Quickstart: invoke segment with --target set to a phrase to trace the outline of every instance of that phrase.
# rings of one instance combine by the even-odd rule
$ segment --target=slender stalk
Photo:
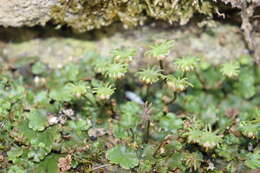
[[[91,172],[95,170],[100,169],[106,167],[111,166],[111,164],[107,164],[103,165],[100,166],[96,167],[95,167],[89,171]]]
[[[146,102],[149,97],[150,87],[150,86],[148,83],[146,86],[146,91],[145,100]]]
[[[159,60],[160,70],[161,68],[161,72],[164,76],[164,65],[162,60]]]
[[[132,128],[130,128],[130,130],[132,138],[132,142],[136,141],[135,140],[135,136]]]
[[[147,120],[146,127],[146,131],[144,139],[144,143],[146,143],[146,145],[149,141],[150,133],[150,120]]]
[[[112,113],[112,118],[115,118],[117,114],[115,110],[113,105],[112,100],[108,100],[110,101],[107,103],[109,106]]]
[[[154,159],[155,158],[160,149],[165,145],[165,140],[163,140],[157,148],[153,154]]]
[[[206,88],[206,84],[205,80],[201,77],[197,70],[195,70],[195,74],[198,79],[202,85],[202,88]]]
[[[173,92],[173,97],[171,101],[169,101],[174,103],[176,101],[177,97],[177,93],[175,92]]]

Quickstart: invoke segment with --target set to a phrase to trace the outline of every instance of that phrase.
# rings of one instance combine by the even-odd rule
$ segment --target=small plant
[[[193,85],[187,81],[187,78],[181,78],[179,77],[177,78],[171,75],[168,75],[166,79],[167,81],[167,85],[172,91],[177,92],[181,92],[185,90],[186,88],[190,86],[191,88]]]
[[[112,55],[114,58],[115,62],[120,63],[125,63],[127,64],[131,62],[136,53],[136,50],[134,49],[116,49],[112,51]]]
[[[95,94],[96,94],[97,98],[101,99],[102,100],[108,100],[113,93],[114,93],[115,89],[116,88],[112,88],[112,86],[108,84],[103,85],[105,86],[101,86],[93,89]]]
[[[187,135],[188,137],[188,142],[197,143],[202,146],[206,148],[207,149],[213,148],[217,146],[222,140],[220,136],[217,135],[213,132],[207,131],[195,130],[191,130],[184,135]]]
[[[236,63],[232,62],[228,62],[230,63],[226,63],[222,65],[220,70],[222,74],[226,76],[231,78],[233,77],[237,77],[239,73],[239,63],[235,62]]]
[[[127,71],[127,66],[128,68],[127,64],[115,63],[110,63],[112,64],[108,64],[105,68],[104,72],[105,76],[106,76],[113,79],[119,79],[123,77]]]
[[[151,57],[156,58],[158,60],[163,60],[170,52],[170,50],[173,46],[174,41],[170,40],[168,41],[167,41],[160,43],[150,46],[150,50],[147,51],[146,54]]]
[[[175,63],[178,69],[183,72],[189,72],[194,71],[198,64],[198,58],[192,57],[184,57],[186,58],[178,59],[176,60]]]
[[[160,72],[160,70],[155,67],[151,67],[146,69],[140,69],[142,70],[137,73],[137,74],[140,80],[145,83],[147,84],[151,84],[156,82],[159,81],[161,76],[162,76]]]

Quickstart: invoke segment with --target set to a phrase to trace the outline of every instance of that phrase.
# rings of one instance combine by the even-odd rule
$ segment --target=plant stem
[[[106,164],[104,165],[100,165],[102,166],[94,167],[95,168],[91,169],[90,173],[91,172],[95,170],[100,169],[106,167],[111,166],[111,164]]]
[[[114,108],[112,100],[108,100],[110,101],[107,103],[112,113],[112,118],[116,118],[117,114]]]
[[[165,140],[163,140],[157,148],[153,154],[154,159],[155,158],[160,149],[165,145]]]
[[[195,74],[198,79],[202,85],[202,88],[205,88],[205,83],[206,83],[204,79],[202,79],[202,77],[200,75],[197,70],[195,70]]]
[[[135,138],[134,133],[132,128],[130,128],[130,130],[132,138],[132,142],[136,141],[135,140]]]
[[[169,102],[175,102],[177,98],[177,93],[175,92],[173,92],[173,97],[171,101]]]
[[[160,70],[161,68],[161,72],[164,76],[164,68],[163,61],[161,60],[159,60]]]
[[[149,140],[150,132],[149,133],[150,129],[150,120],[147,120],[146,127],[146,133],[144,139],[144,143],[146,143],[147,144]]]
[[[145,100],[146,102],[149,96],[150,86],[148,83],[146,86],[146,91]]]

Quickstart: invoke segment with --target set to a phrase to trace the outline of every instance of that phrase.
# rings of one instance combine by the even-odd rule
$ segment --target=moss
[[[52,7],[52,17],[55,23],[61,25],[59,26],[66,25],[72,27],[75,31],[82,32],[106,26],[118,21],[122,23],[125,28],[133,26],[142,25],[147,19],[152,18],[161,20],[166,21],[170,23],[177,22],[182,25],[187,23],[192,17],[196,13],[202,14],[206,16],[212,16],[216,9],[216,5],[212,1],[206,0],[203,1],[199,0],[184,0],[180,1],[164,0],[90,0],[92,1],[84,0],[59,0],[59,4]]]

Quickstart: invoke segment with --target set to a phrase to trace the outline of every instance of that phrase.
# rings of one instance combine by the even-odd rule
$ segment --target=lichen
[[[195,14],[201,14],[207,16],[211,16],[215,11],[217,7],[213,1],[205,0],[187,0],[183,1],[167,0],[90,0],[92,1],[84,0],[59,0],[58,4],[52,7],[52,17],[55,23],[59,25],[59,26],[66,25],[73,28],[74,30],[79,32],[83,32],[94,29],[109,25],[116,22],[121,22],[125,28],[133,26],[142,25],[147,19],[152,18],[165,21],[171,23],[177,22],[182,25],[187,23],[193,16]]]

